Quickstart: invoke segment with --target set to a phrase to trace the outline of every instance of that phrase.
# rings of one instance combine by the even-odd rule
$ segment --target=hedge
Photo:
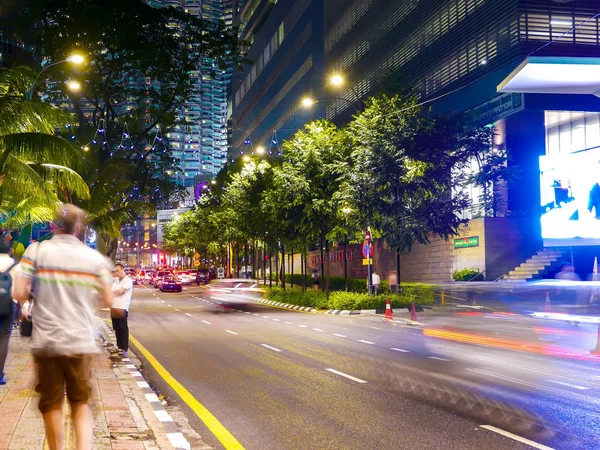
[[[385,293],[370,296],[366,293],[339,291],[331,292],[328,301],[325,293],[319,290],[307,290],[303,293],[301,288],[297,287],[283,289],[279,287],[266,288],[265,298],[273,301],[319,309],[351,310],[374,309],[381,309],[385,308],[386,301],[389,297],[392,308],[408,308],[413,301],[416,305],[426,305],[435,303],[435,294],[433,286],[421,285],[403,285],[403,294]]]
[[[363,293],[367,293],[366,279],[356,278],[348,278],[348,291]],[[329,287],[330,292],[337,291],[345,291],[345,284],[344,277],[336,276],[330,276]],[[290,286],[293,279],[293,285],[301,287],[303,275],[299,274],[286,274],[285,277],[286,286]],[[383,293],[389,292],[389,285],[387,280],[381,280],[379,291]],[[305,275],[305,287],[311,287],[313,282],[311,275]],[[326,278],[320,277],[319,279],[321,288],[326,282]],[[271,280],[275,283],[276,273],[271,273]]]

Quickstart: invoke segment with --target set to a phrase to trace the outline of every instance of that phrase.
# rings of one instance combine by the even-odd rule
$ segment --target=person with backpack
[[[10,255],[11,245],[9,232],[5,232],[0,235],[0,385],[5,385],[6,381],[4,372],[8,351],[9,342],[15,317],[16,303],[13,299],[13,276],[16,272],[16,262]]]

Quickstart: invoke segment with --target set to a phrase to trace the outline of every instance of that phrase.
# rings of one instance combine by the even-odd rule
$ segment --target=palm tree
[[[82,151],[75,145],[57,134],[57,129],[64,126],[69,122],[70,116],[63,111],[37,98],[28,101],[26,95],[36,74],[30,67],[18,67],[10,69],[0,68],[0,225],[4,227],[20,227],[27,223],[50,220],[56,206],[60,201],[69,201],[89,198],[89,187],[79,174],[86,167],[86,159]]]

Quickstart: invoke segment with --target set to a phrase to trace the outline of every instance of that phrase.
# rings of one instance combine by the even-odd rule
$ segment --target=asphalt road
[[[130,331],[182,385],[220,421],[246,449],[532,449],[521,438],[536,442],[539,448],[589,449],[600,448],[600,360],[586,357],[595,342],[597,325],[583,324],[576,328],[533,320],[516,315],[424,313],[419,316],[420,326],[407,325],[401,320],[385,324],[380,316],[336,316],[296,312],[261,305],[248,298],[256,294],[216,292],[198,287],[186,287],[183,293],[162,293],[147,286],[136,287],[130,315]],[[222,448],[221,444],[157,374],[147,370],[156,386],[186,413],[192,426],[210,446]],[[250,305],[219,314],[218,303],[233,299]]]

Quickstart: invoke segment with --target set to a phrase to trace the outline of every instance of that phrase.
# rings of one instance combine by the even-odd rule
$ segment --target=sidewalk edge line
[[[166,370],[162,365],[137,339],[130,335],[130,339],[135,346],[148,361],[157,372],[190,408],[224,446],[228,450],[246,450],[235,438],[208,409],[201,404],[193,395]]]

